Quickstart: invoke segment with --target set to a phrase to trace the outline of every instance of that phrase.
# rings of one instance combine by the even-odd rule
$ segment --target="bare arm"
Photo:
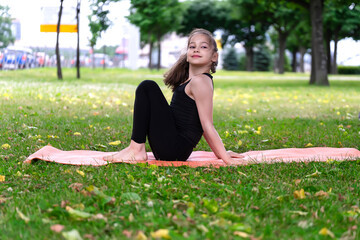
[[[221,159],[227,164],[230,165],[239,164],[239,158],[244,157],[239,154],[234,153],[226,150],[220,137],[213,124],[213,87],[211,82],[206,75],[200,75],[195,77],[194,76],[190,84],[189,95],[195,100],[197,107],[202,127],[204,132],[203,135],[205,139],[216,156]]]

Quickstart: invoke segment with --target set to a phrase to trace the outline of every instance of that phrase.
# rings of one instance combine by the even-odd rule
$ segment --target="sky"
[[[29,47],[51,47],[55,46],[56,40],[56,33],[44,33],[40,32],[40,24],[44,23],[44,7],[59,7],[60,0],[0,0],[0,4],[9,6],[12,17],[18,19],[21,24],[21,41],[19,44]],[[127,29],[129,24],[125,17],[129,14],[130,0],[123,0],[119,2],[111,4],[109,17],[113,24],[102,36],[98,41],[96,47],[100,47],[104,45],[120,45],[123,37],[128,32]],[[360,66],[360,41],[354,41],[351,39],[345,39],[338,42],[338,64]],[[89,49],[89,39],[91,35],[89,29],[87,16],[91,14],[90,10],[88,0],[81,0],[80,25],[80,47],[83,49]],[[76,48],[76,33],[60,33],[60,47],[69,47]],[[68,10],[75,7],[77,0],[64,0],[64,9]]]

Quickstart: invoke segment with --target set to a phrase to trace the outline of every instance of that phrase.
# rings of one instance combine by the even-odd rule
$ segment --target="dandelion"
[[[74,135],[75,136],[79,136],[83,135],[79,132],[74,132],[73,136]]]

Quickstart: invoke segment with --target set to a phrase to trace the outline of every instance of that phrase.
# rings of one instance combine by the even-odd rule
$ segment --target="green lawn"
[[[127,146],[130,140],[134,94],[137,84],[144,79],[155,79],[162,87],[169,101],[172,93],[162,83],[163,72],[143,70],[135,71],[115,69],[82,69],[82,78],[77,81],[75,69],[64,69],[64,81],[56,80],[56,70],[47,68],[18,71],[0,71],[0,239],[73,239],[68,236],[73,234],[85,239],[156,239],[156,233],[166,239],[356,239],[360,238],[359,220],[360,216],[360,161],[319,163],[261,164],[248,166],[215,168],[161,167],[142,165],[114,164],[102,167],[80,167],[38,162],[31,165],[21,164],[26,157],[48,143],[63,150],[84,149],[107,151],[115,151]],[[219,71],[215,76],[214,123],[227,149],[239,152],[279,148],[316,146],[360,148],[360,76],[330,76],[331,87],[308,86],[308,74],[287,74],[232,72]],[[196,150],[210,150],[205,141],[201,140]],[[50,229],[58,224],[65,227],[60,233]],[[119,145],[108,144],[116,141],[122,141]]]

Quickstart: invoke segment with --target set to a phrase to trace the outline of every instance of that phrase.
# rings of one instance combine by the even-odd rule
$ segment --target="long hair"
[[[172,67],[169,71],[164,74],[165,80],[164,78],[164,83],[174,91],[175,89],[189,78],[189,64],[187,61],[187,55],[186,53],[181,55],[177,61]],[[218,51],[216,42],[212,34],[208,31],[204,29],[194,29],[189,35],[188,39],[187,48],[189,47],[190,41],[193,36],[197,34],[201,34],[205,35],[209,38],[210,44],[212,47],[214,52]],[[216,71],[217,62],[213,62],[210,69],[211,73],[215,73]]]

